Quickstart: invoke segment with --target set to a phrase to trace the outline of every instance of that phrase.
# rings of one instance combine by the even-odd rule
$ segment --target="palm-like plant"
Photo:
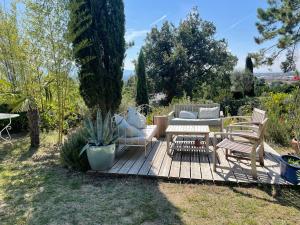
[[[89,136],[88,144],[84,147],[80,153],[80,155],[90,147],[88,146],[107,146],[115,143],[117,139],[118,138],[117,133],[116,127],[112,119],[111,114],[109,111],[103,121],[103,119],[102,114],[100,110],[97,110],[97,114],[95,124],[90,116],[84,122],[85,129],[87,129]]]

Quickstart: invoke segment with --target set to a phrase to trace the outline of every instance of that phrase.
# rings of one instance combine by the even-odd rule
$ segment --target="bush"
[[[241,114],[243,115],[248,113],[242,111],[248,109],[252,109],[255,107],[259,107],[260,105],[260,101],[258,98],[254,98],[246,97],[245,98],[239,99],[237,100],[233,98],[224,98],[222,102],[220,102],[221,108],[225,113],[226,116],[231,115],[231,116],[235,115],[239,115]]]
[[[86,171],[90,169],[86,153],[84,152],[80,157],[79,155],[81,150],[85,145],[87,142],[87,137],[88,135],[86,130],[82,128],[78,128],[78,129],[69,135],[69,136],[61,148],[61,158],[63,165],[64,165],[73,169],[81,171]]]

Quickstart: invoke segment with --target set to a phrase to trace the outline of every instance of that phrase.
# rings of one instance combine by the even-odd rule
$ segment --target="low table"
[[[168,155],[172,155],[171,150],[172,149],[171,145],[176,143],[176,139],[179,135],[188,136],[198,136],[202,135],[205,136],[205,149],[208,154],[209,150],[209,135],[210,131],[209,126],[203,125],[169,125],[166,130],[167,147],[167,151]],[[193,150],[198,148],[193,146]],[[175,136],[175,140],[174,141],[173,136]],[[185,149],[189,147],[187,146],[186,145]],[[191,147],[191,142],[190,145]]]
[[[11,128],[11,119],[14,118],[19,117],[19,114],[14,114],[0,113],[0,120],[9,120],[9,122],[4,128],[0,130],[0,139],[1,139],[10,143],[11,144],[12,144],[11,139],[11,137],[9,131]],[[3,137],[3,132],[5,132],[6,133],[7,137]]]

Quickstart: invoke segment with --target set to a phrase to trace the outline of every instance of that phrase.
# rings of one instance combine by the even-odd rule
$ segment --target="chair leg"
[[[146,142],[144,149],[145,147],[145,153],[144,157],[146,158],[147,145],[147,144]]]
[[[228,149],[225,149],[225,157],[227,161],[228,159]]]
[[[251,167],[252,175],[253,179],[257,179],[257,175],[256,164],[256,152],[254,151],[252,151],[251,156]]]
[[[264,154],[263,143],[262,143],[259,149],[259,162],[261,166],[264,166]]]
[[[216,166],[217,154],[216,139],[215,137],[213,140],[214,149],[213,154],[213,171],[216,171]]]

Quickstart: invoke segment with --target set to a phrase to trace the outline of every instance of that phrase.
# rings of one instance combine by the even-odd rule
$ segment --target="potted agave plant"
[[[83,148],[80,153],[81,156],[86,150],[87,154],[88,160],[92,170],[105,170],[110,168],[113,164],[115,157],[115,151],[116,147],[115,143],[118,137],[117,136],[116,128],[113,123],[110,111],[106,116],[104,120],[102,119],[102,115],[100,110],[98,110],[95,123],[93,123],[92,119],[88,118],[84,121],[84,125],[87,130],[89,135],[88,142]]]

